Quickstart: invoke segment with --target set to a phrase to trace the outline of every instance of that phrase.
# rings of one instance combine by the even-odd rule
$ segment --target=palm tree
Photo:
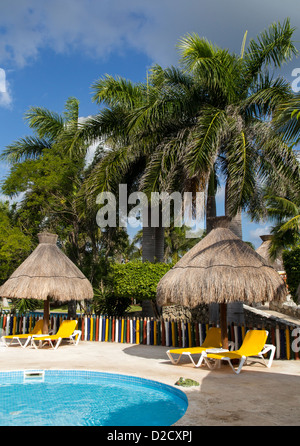
[[[52,193],[56,194],[57,201],[52,199],[52,205],[57,202],[56,208],[47,208],[49,200],[45,199],[41,206],[37,202],[37,210],[43,220],[47,227],[51,229],[51,226],[65,228],[68,234],[69,244],[68,254],[79,267],[81,262],[80,247],[80,219],[75,198],[80,188],[84,166],[84,157],[79,155],[78,147],[71,163],[67,162],[63,154],[59,153],[58,142],[66,128],[70,131],[74,131],[78,125],[79,103],[76,98],[71,97],[66,101],[64,114],[60,115],[42,107],[31,107],[25,116],[30,128],[34,130],[34,136],[21,138],[6,147],[1,156],[13,165],[11,175],[17,174],[22,171],[22,161],[35,160],[35,169],[45,171],[48,163],[55,163],[60,167],[66,164],[67,176],[64,180],[63,191],[59,191],[59,185],[52,185]],[[34,200],[34,196],[37,192],[33,187],[27,190],[18,212],[26,211],[27,203]],[[74,304],[72,301],[69,306],[69,315],[74,315]],[[80,140],[80,146],[86,148],[85,144]],[[49,165],[48,173],[54,166]],[[85,215],[85,220],[89,220],[89,215]],[[5,186],[9,188],[9,180]],[[33,228],[38,231],[40,228]],[[85,149],[81,149],[83,154]]]
[[[35,135],[22,138],[7,146],[1,154],[1,158],[11,163],[19,162],[25,159],[36,159],[42,156],[44,149],[51,149],[57,144],[62,134],[66,129],[74,131],[78,124],[79,108],[79,101],[73,97],[69,97],[65,105],[65,110],[62,115],[51,111],[43,107],[31,107],[25,115],[25,119],[28,123],[29,127],[33,130]],[[83,140],[77,141],[76,154],[79,152],[79,147],[85,146]]]
[[[286,197],[274,196],[267,197],[267,210],[269,217],[273,218],[275,224],[272,230],[273,237],[272,241],[270,254],[275,257],[278,251],[295,245],[300,239],[300,201],[299,195],[292,200]]]
[[[292,40],[293,30],[288,19],[283,24],[273,24],[256,39],[252,39],[245,50],[245,38],[240,55],[231,54],[195,34],[186,36],[179,44],[182,69],[171,68],[164,70],[158,66],[153,67],[146,85],[134,85],[121,79],[103,78],[95,88],[95,99],[100,103],[105,102],[110,107],[89,122],[88,134],[113,136],[117,144],[117,162],[112,169],[117,173],[124,172],[138,160],[143,159],[144,173],[139,178],[139,187],[146,192],[168,189],[172,190],[180,184],[180,190],[193,181],[207,188],[207,216],[215,213],[214,196],[219,177],[225,178],[225,213],[237,219],[232,228],[241,237],[241,210],[248,208],[256,193],[257,187],[274,169],[284,179],[300,171],[292,152],[269,122],[278,104],[288,100],[293,96],[288,83],[281,78],[272,79],[269,73],[271,68],[279,68],[297,52]],[[106,173],[111,171],[111,163],[108,171],[105,163],[90,176],[94,186],[98,173],[106,178],[101,184],[112,180]],[[152,228],[148,246],[156,246]],[[115,121],[111,127],[111,117]],[[116,160],[116,151],[112,155]]]
[[[242,208],[246,209],[256,192],[257,173],[262,180],[275,169],[283,178],[298,169],[292,152],[273,129],[269,119],[279,103],[292,97],[288,83],[281,78],[272,79],[267,68],[279,68],[297,52],[292,41],[293,29],[288,19],[282,24],[273,24],[256,39],[252,39],[246,50],[244,39],[241,55],[232,54],[215,46],[194,34],[183,38],[180,44],[182,70],[172,67],[165,70],[158,66],[153,67],[146,84],[134,84],[121,78],[104,77],[94,84],[94,101],[108,106],[97,115],[87,120],[71,143],[70,150],[74,150],[77,138],[85,138],[90,141],[96,138],[104,138],[111,148],[92,172],[87,185],[90,193],[116,189],[117,184],[131,172],[132,186],[146,191],[173,190],[179,185],[184,187],[192,183],[200,188],[209,185],[208,208],[214,210],[213,198],[218,177],[223,176],[226,182],[226,213],[235,216]],[[151,246],[156,246],[152,239]]]
[[[166,263],[175,263],[190,249],[200,240],[197,238],[186,238],[186,232],[189,228],[184,226],[180,227],[176,227],[172,224],[170,227],[165,229],[164,246],[164,254],[163,261]],[[139,230],[136,234],[133,239],[133,244],[138,244],[142,245],[143,239],[143,230]],[[136,258],[140,253],[140,249],[136,248],[135,255],[136,253]],[[205,236],[205,233],[204,233],[201,238]]]
[[[204,83],[205,87],[212,95],[212,100],[200,110],[196,130],[185,154],[185,161],[189,175],[202,174],[208,171],[221,173],[226,180],[225,213],[232,216],[240,215],[238,211],[246,207],[255,191],[255,175],[258,168],[261,176],[267,175],[271,168],[282,166],[282,162],[275,167],[273,159],[276,155],[278,161],[285,156],[289,167],[296,167],[295,159],[291,156],[289,148],[276,138],[267,120],[272,116],[277,105],[285,99],[292,97],[288,83],[280,78],[272,80],[266,68],[279,68],[297,52],[291,40],[293,32],[288,19],[281,26],[280,23],[271,25],[268,30],[260,34],[255,42],[252,38],[246,50],[244,39],[240,56],[228,53],[194,34],[183,38],[180,43],[181,61],[186,70]]]
[[[283,249],[287,249],[299,243],[300,239],[300,175],[297,182],[284,182],[272,175],[262,192],[264,203],[264,208],[259,210],[262,215],[269,218],[274,223],[271,231],[273,236],[270,246],[270,254],[271,258],[275,258]]]
[[[50,159],[54,154],[61,158],[61,163],[64,155],[60,153],[58,143],[63,134],[66,129],[73,132],[77,128],[79,112],[79,102],[75,97],[71,97],[66,101],[65,110],[62,115],[42,107],[31,107],[24,117],[28,123],[30,128],[34,131],[34,136],[21,138],[6,147],[2,153],[1,157],[16,166],[25,160],[34,159],[32,160],[46,159],[49,153]],[[74,196],[80,187],[80,178],[84,165],[84,157],[78,155],[79,150],[78,147],[73,157],[74,167],[68,179],[68,191],[73,191]],[[70,241],[73,246],[73,259],[78,265],[78,250],[76,247],[78,244],[76,229],[69,234]],[[87,146],[80,140],[80,147],[84,147],[86,151]],[[72,226],[75,227],[79,223],[74,221]],[[63,201],[63,197],[61,197],[61,202]]]
[[[216,175],[222,175],[226,181],[225,213],[235,217],[239,210],[247,207],[255,192],[257,171],[263,179],[275,168],[283,175],[287,175],[298,167],[291,151],[274,131],[269,121],[279,103],[293,96],[288,83],[281,78],[272,80],[266,68],[278,68],[297,52],[291,40],[293,32],[288,19],[283,25],[274,24],[259,36],[257,41],[251,40],[246,51],[243,41],[241,56],[232,54],[213,45],[195,34],[186,36],[179,44],[182,65],[185,69],[184,73],[174,69],[163,70],[159,67],[155,67],[155,75],[159,82],[152,82],[160,87],[160,94],[146,106],[135,111],[136,119],[142,123],[144,134],[147,125],[152,133],[158,128],[169,128],[169,134],[157,146],[142,181],[146,188],[153,189],[160,178],[170,170],[176,173],[176,167],[171,163],[180,161],[184,167],[186,178],[206,178],[206,182],[209,186],[207,208],[214,210],[213,195],[216,188]],[[195,88],[203,94],[200,101],[193,93]]]
[[[142,139],[138,140],[134,137],[135,129],[132,130],[131,114],[133,110],[143,107],[147,100],[149,93],[149,86],[142,84],[135,85],[121,78],[114,79],[110,76],[106,76],[94,84],[95,95],[94,99],[99,105],[104,101],[110,108],[103,109],[96,117],[88,118],[78,131],[79,139],[84,138],[90,142],[100,138],[104,139],[109,149],[93,171],[86,185],[90,197],[105,191],[113,191],[117,197],[119,183],[125,183],[129,185],[128,193],[138,189],[139,180],[149,158],[149,151],[143,143]],[[163,229],[161,225],[156,228],[149,226],[143,228],[143,261],[163,261]],[[74,150],[73,144],[74,140],[71,134],[70,151]],[[151,219],[151,206],[147,211]]]
[[[194,83],[192,77],[183,73],[177,69],[173,68],[163,71],[160,66],[155,66],[151,71],[146,84],[135,85],[121,78],[114,79],[110,76],[106,76],[94,84],[94,100],[100,104],[104,103],[110,107],[104,109],[96,116],[88,119],[80,126],[76,138],[72,134],[69,143],[64,145],[74,152],[73,143],[82,138],[91,143],[99,138],[104,139],[109,148],[91,174],[87,182],[87,196],[91,197],[103,191],[113,191],[117,196],[119,183],[129,182],[130,190],[139,189],[149,193],[153,191],[196,190],[203,187],[198,179],[187,179],[179,152],[182,152],[188,133],[186,129],[194,125],[194,117],[200,103],[207,100],[205,92]],[[164,228],[160,226],[156,228],[150,227],[143,227],[143,259],[150,261],[163,261]],[[169,107],[168,118],[164,127],[159,123],[159,115],[166,111]],[[150,179],[147,170],[151,171],[153,167],[159,167],[158,176]],[[167,140],[172,138],[176,142],[164,152],[157,150],[166,146]],[[150,123],[156,116],[156,122]],[[151,169],[147,169],[147,165],[151,165]],[[165,166],[165,172],[160,168]],[[163,159],[159,158],[162,153]]]

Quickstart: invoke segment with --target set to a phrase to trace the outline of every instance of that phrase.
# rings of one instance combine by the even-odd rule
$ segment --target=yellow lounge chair
[[[1,337],[2,342],[7,346],[11,345],[16,343],[21,345],[24,349],[27,346],[31,339],[33,335],[42,335],[43,323],[43,319],[39,319],[36,323],[33,329],[30,333],[26,334],[5,335]],[[24,345],[21,341],[22,340],[26,340],[25,341]],[[8,340],[12,340],[8,343],[6,341]]]
[[[214,368],[216,364],[212,364],[208,359],[223,360],[228,361],[233,371],[237,374],[239,374],[243,366],[246,362],[248,358],[253,357],[257,357],[263,360],[264,365],[270,367],[272,363],[274,357],[276,346],[269,344],[265,344],[268,336],[268,331],[264,330],[249,330],[246,334],[242,344],[238,350],[225,352],[220,352],[212,353],[214,352],[204,351],[202,355],[205,361],[209,368]],[[231,361],[233,359],[239,359],[240,361],[238,367],[235,369]],[[266,362],[263,355],[270,351],[271,353],[268,362]]]
[[[178,364],[180,360],[182,355],[188,356],[194,365],[195,367],[199,367],[202,363],[203,359],[202,352],[209,348],[222,348],[221,333],[221,329],[217,327],[211,327],[208,331],[205,339],[201,346],[199,347],[179,348],[166,351],[169,358],[174,365]],[[194,361],[192,355],[201,355],[197,363]],[[171,355],[179,355],[177,359],[176,359]]]
[[[35,337],[32,338],[32,345],[36,348],[38,348],[35,342],[38,341],[40,348],[44,345],[49,342],[49,343],[53,349],[57,349],[63,339],[67,339],[71,340],[73,344],[78,345],[81,335],[81,330],[75,330],[77,324],[77,320],[64,320],[61,324],[56,334],[47,336]]]

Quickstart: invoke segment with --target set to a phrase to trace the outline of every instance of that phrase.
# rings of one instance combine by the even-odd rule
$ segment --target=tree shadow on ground
[[[155,359],[159,362],[158,366],[166,367],[166,376],[177,372],[179,376],[199,381],[199,386],[187,388],[177,387],[187,393],[189,400],[189,405],[185,416],[175,424],[178,425],[203,426],[277,426],[300,425],[299,409],[300,405],[300,361],[274,361],[270,369],[266,368],[262,363],[254,362],[243,367],[239,375],[235,374],[227,363],[222,363],[221,367],[210,371],[206,365],[196,369],[188,358],[181,358],[179,365],[173,365],[166,354],[168,347],[136,345],[124,349],[125,354],[142,358]]]

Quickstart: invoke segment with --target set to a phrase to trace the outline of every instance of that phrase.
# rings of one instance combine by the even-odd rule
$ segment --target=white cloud
[[[9,108],[11,108],[12,102],[12,94],[10,85],[8,81],[6,79],[5,86],[5,91],[1,90],[0,91],[0,107]]]
[[[263,226],[259,226],[252,230],[249,230],[249,234],[251,238],[251,240],[256,246],[261,244],[262,242],[260,236],[270,234],[272,226],[268,224],[264,224]]]
[[[237,0],[216,0],[209,2],[202,0],[148,0],[112,0],[108,1],[80,0],[13,0],[1,0],[0,35],[0,64],[13,62],[20,67],[37,56],[42,48],[51,48],[60,53],[76,50],[80,50],[91,56],[106,57],[113,51],[122,51],[126,48],[131,47],[149,56],[152,61],[167,65],[177,63],[178,55],[175,46],[181,36],[194,31],[221,46],[228,47],[232,50],[239,51],[245,30],[249,31],[249,39],[268,26],[271,22],[283,19],[290,15],[295,26],[300,20],[300,10],[297,0],[272,0],[244,2]],[[294,38],[299,41],[299,30]]]

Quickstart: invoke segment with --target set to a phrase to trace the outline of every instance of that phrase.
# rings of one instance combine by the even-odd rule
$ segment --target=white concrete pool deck
[[[190,378],[199,382],[199,386],[187,388],[178,387],[188,395],[189,405],[185,414],[175,425],[180,426],[300,426],[300,361],[291,360],[289,361],[275,360],[269,369],[260,364],[244,366],[240,375],[235,375],[229,366],[224,364],[220,369],[210,370],[205,366],[196,369],[185,358],[180,365],[172,365],[166,354],[168,347],[81,341],[77,347],[67,344],[63,344],[56,350],[46,348],[40,349],[28,348],[24,349],[19,346],[12,346],[0,351],[0,371],[31,369],[71,369],[92,370],[136,376],[155,380],[172,385],[181,377]]]

